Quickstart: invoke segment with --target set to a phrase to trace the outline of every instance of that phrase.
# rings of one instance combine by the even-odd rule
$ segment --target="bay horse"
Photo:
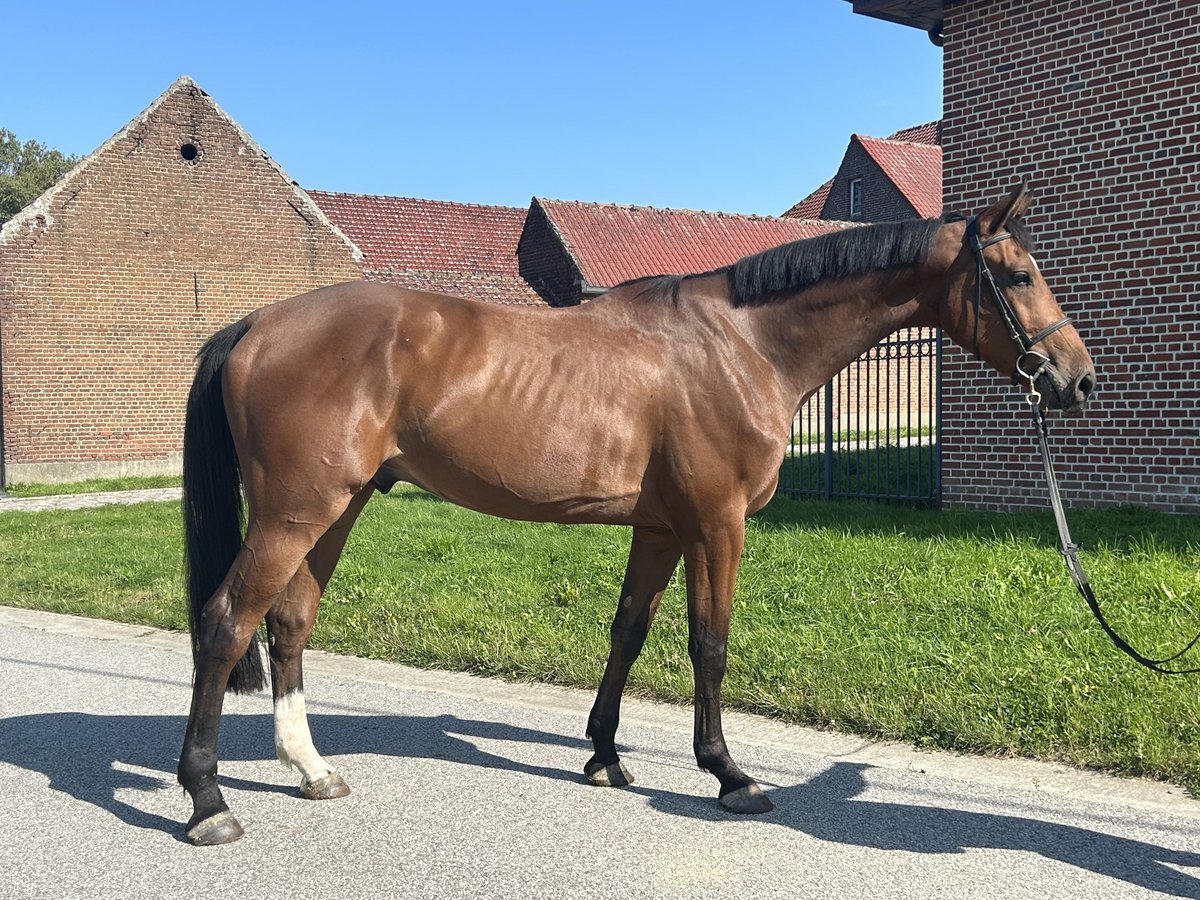
[[[732,760],[723,734],[720,702],[732,602],[747,518],[772,498],[796,410],[820,385],[888,334],[909,326],[936,327],[1002,373],[1022,375],[1047,409],[1079,410],[1096,380],[1091,359],[1030,256],[1029,234],[1019,221],[1029,202],[1024,183],[972,220],[950,217],[859,227],[776,247],[714,272],[636,280],[574,308],[506,307],[364,281],[331,286],[261,308],[211,337],[202,348],[187,405],[184,444],[184,523],[195,685],[177,775],[195,805],[185,832],[194,844],[226,843],[243,835],[217,784],[218,732],[224,693],[266,686],[255,630],[265,617],[278,757],[300,771],[302,795],[321,800],[348,794],[347,784],[313,747],[305,711],[301,659],[321,598],[356,519],[371,496],[404,480],[453,503],[495,516],[545,522],[632,525],[632,544],[613,622],[609,657],[586,728],[595,752],[583,768],[588,783],[620,787],[633,781],[614,747],[622,692],[669,580],[682,557],[685,567],[690,659],[694,670],[694,750],[698,765],[718,779],[720,805],[734,813],[762,813],[773,807],[763,790]],[[986,279],[996,303],[979,302]]]

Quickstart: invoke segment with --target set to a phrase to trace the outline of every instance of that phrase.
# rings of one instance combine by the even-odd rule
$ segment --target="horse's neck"
[[[881,278],[881,272],[814,285],[778,302],[748,308],[751,318],[755,319],[755,342],[762,355],[773,362],[783,382],[796,397],[797,403],[888,335],[908,327],[937,325],[936,318],[920,297],[921,279],[901,274]]]

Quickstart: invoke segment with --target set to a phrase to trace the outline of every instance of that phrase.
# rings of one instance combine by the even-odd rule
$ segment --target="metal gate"
[[[832,498],[861,498],[933,506],[939,504],[941,489],[940,442],[940,407],[941,337],[935,329],[908,329],[883,341],[843,370],[804,404],[793,422],[791,442],[782,467],[778,491],[791,495]]]

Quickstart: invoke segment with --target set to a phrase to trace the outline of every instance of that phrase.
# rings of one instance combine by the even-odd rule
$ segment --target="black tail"
[[[197,354],[197,370],[187,402],[183,446],[183,507],[186,579],[194,660],[199,656],[198,626],[203,608],[220,585],[242,546],[244,526],[240,469],[225,410],[221,382],[221,370],[232,349],[251,327],[244,319],[214,334]],[[256,637],[243,658],[239,660],[229,676],[228,691],[239,692],[261,690],[267,682]]]

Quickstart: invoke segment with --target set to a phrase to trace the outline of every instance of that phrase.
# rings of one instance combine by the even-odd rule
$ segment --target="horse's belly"
[[[382,467],[390,478],[410,482],[450,502],[487,514],[513,519],[569,523],[636,524],[642,488],[642,477],[600,460],[584,462],[573,456],[523,459],[519,456],[497,461],[492,454],[467,454],[461,449],[441,455],[419,451],[400,454]]]

